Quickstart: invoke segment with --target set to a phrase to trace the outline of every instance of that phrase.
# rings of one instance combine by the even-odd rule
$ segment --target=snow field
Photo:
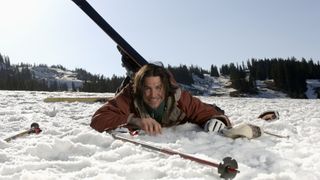
[[[178,156],[170,156],[156,152],[128,143],[113,139],[109,134],[96,132],[89,127],[92,114],[103,104],[99,103],[90,104],[82,103],[44,103],[43,99],[50,96],[110,96],[110,94],[86,93],[30,92],[22,91],[0,91],[0,113],[1,117],[0,130],[0,179],[19,179],[28,180],[47,179],[51,180],[72,179],[114,179],[118,180],[129,179],[219,179],[216,169],[183,159]],[[190,123],[170,128],[166,128],[160,136],[154,136],[140,135],[136,137],[131,137],[127,134],[123,134],[123,136],[147,143],[159,147],[168,148],[216,162],[221,162],[224,157],[230,156],[238,161],[240,173],[235,178],[240,179],[271,180],[276,179],[287,180],[302,179],[315,180],[320,177],[320,148],[319,137],[320,123],[319,100],[277,99],[250,98],[208,97],[198,97],[204,101],[216,104],[221,107],[235,124],[245,122],[261,126],[264,130],[281,135],[289,135],[290,139],[274,137],[266,134],[253,140],[241,139],[234,140],[219,136],[213,133],[204,133],[200,127]],[[6,143],[3,139],[29,128],[32,122],[38,122],[42,131],[39,135],[32,134]],[[256,118],[260,113],[267,110],[278,110],[280,114],[280,119],[272,122],[266,122]]]

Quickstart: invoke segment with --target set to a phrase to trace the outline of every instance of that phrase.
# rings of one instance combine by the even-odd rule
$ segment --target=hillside
[[[106,78],[102,76],[92,74],[82,69],[77,69],[73,71],[67,69],[60,65],[56,66],[39,65],[35,66],[20,64],[22,65],[10,65],[10,61],[8,60],[5,62],[0,63],[0,73],[2,74],[0,80],[0,89],[9,90],[31,90],[54,91],[73,91],[96,92],[115,92],[116,88],[121,84],[123,77],[118,77]],[[272,79],[261,81],[255,81],[255,94],[242,93],[231,87],[234,87],[230,79],[230,76],[213,77],[203,72],[199,72],[203,70],[195,68],[189,70],[189,78],[194,83],[180,84],[182,88],[189,90],[193,95],[212,96],[222,96],[245,97],[279,98],[291,97],[278,89]],[[311,99],[319,98],[320,86],[320,81],[317,79],[307,79],[304,93],[306,98]],[[12,88],[6,88],[6,86],[12,86],[12,83],[16,85]],[[248,73],[245,78],[242,79],[248,80]],[[232,82],[239,82],[242,80],[240,79]],[[175,69],[169,69],[172,70],[178,71],[179,68]],[[244,86],[240,83],[240,87]]]
[[[33,73],[35,78],[41,80],[45,80],[49,83],[57,82],[59,84],[66,84],[68,88],[68,90],[72,90],[73,86],[77,89],[83,85],[83,81],[78,79],[77,78],[77,73],[73,72],[75,71],[65,70],[58,68],[43,66],[36,66],[34,67],[30,67],[31,72]]]
[[[213,77],[207,74],[204,74],[204,78],[200,78],[196,75],[193,75],[194,84],[187,86],[189,85],[179,84],[184,88],[190,91],[195,95],[212,96],[222,96],[229,97],[231,92],[237,91],[231,87],[230,77],[228,76]],[[69,70],[65,70],[58,68],[49,67],[43,66],[36,66],[29,69],[34,73],[36,79],[43,79],[47,81],[52,82],[56,81],[61,84],[67,84],[69,90],[72,90],[72,83],[77,90],[85,83],[81,80],[77,79],[77,73],[73,71]],[[275,98],[286,98],[288,97],[285,93],[271,89],[273,88],[269,85],[272,80],[265,81],[256,81],[258,93],[254,95],[246,94],[242,94],[242,96],[247,97]],[[315,91],[317,87],[320,88],[320,81],[315,79],[307,80],[307,87],[306,96],[310,99],[316,99],[317,95]]]
[[[196,95],[213,96],[230,96],[230,92],[237,91],[231,87],[230,77],[226,76],[216,77],[212,77],[208,74],[204,74],[204,78],[201,78],[193,74],[192,77],[195,83],[191,85],[180,84],[182,88],[186,89]],[[30,67],[30,69],[37,79],[41,80],[45,80],[52,83],[56,81],[60,84],[66,83],[70,92],[72,89],[72,84],[74,84],[75,88],[78,89],[85,83],[81,80],[77,79],[77,73],[66,69],[55,68],[44,66],[37,66],[35,67]],[[275,91],[273,96],[269,95],[269,97],[284,97],[283,93],[277,93]],[[262,94],[267,94],[264,92],[268,88],[262,88],[261,91]],[[244,96],[249,96],[248,94]]]
[[[207,74],[206,73],[203,79],[195,75],[193,77],[195,83],[190,86],[184,85],[180,85],[184,88],[190,91],[194,94],[205,96],[219,96],[230,97],[230,93],[236,91],[231,85],[230,79],[228,76],[212,77]],[[288,95],[280,91],[274,90],[273,86],[269,86],[274,80],[268,80],[264,81],[256,80],[256,84],[258,92],[257,94],[241,94],[241,97],[245,97],[266,98],[289,98]],[[317,99],[316,90],[320,88],[320,79],[308,79],[307,82],[307,91],[305,92],[307,99]]]

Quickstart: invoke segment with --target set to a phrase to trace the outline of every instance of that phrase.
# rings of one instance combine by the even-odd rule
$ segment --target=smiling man
[[[154,109],[158,108],[163,101],[164,99],[165,94],[164,91],[160,77],[156,76],[154,77],[146,77],[145,79],[145,83],[143,89],[143,99],[146,104],[150,107]]]
[[[218,131],[226,126],[231,128],[231,124],[228,118],[221,109],[214,105],[210,105],[202,102],[197,98],[192,96],[189,92],[180,89],[175,81],[168,71],[163,67],[151,64],[149,64],[142,67],[135,75],[132,82],[127,85],[113,98],[96,111],[92,118],[91,127],[100,132],[107,130],[111,130],[120,127],[126,127],[130,129],[141,129],[151,135],[156,135],[161,133],[163,127],[168,127],[188,122],[194,123],[205,128],[206,131]]]

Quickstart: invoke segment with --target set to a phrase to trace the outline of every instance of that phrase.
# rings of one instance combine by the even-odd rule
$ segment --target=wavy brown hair
[[[157,65],[151,64],[147,64],[140,68],[140,70],[136,73],[134,78],[133,81],[133,88],[135,97],[142,101],[143,97],[143,91],[145,78],[150,77],[159,76],[161,80],[165,93],[165,98],[166,100],[168,96],[174,95],[175,91],[178,88],[170,82],[170,78],[172,78],[168,71],[163,67]]]

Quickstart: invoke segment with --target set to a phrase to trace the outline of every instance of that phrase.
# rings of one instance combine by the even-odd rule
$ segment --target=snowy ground
[[[61,93],[10,91],[0,91],[0,113],[1,117],[0,132],[0,179],[22,179],[26,180],[47,179],[128,179],[132,180],[149,179],[219,179],[216,169],[183,159],[177,156],[171,156],[151,151],[135,145],[115,140],[108,134],[96,132],[89,127],[91,116],[102,104],[98,103],[91,104],[81,103],[44,103],[43,99],[49,96],[80,96],[85,95],[100,96],[109,94],[67,93]],[[253,179],[257,180],[268,179],[279,179],[283,180],[296,179],[319,179],[320,175],[320,113],[319,109],[320,100],[272,99],[216,97],[202,97],[201,99],[210,103],[215,103],[223,108],[235,124],[242,122],[248,122],[258,125],[271,132],[283,135],[290,135],[289,139],[278,138],[266,135],[253,140],[241,139],[233,140],[213,134],[202,132],[200,128],[192,124],[188,124],[166,129],[162,135],[153,137],[144,135],[132,138],[139,141],[145,141],[153,145],[172,149],[216,162],[220,162],[225,156],[230,156],[238,161],[240,173],[235,179],[244,180]],[[41,134],[24,137],[7,143],[3,139],[28,128],[32,122],[38,122],[43,131]],[[278,109],[280,113],[280,120],[268,123],[256,118],[261,111]]]

